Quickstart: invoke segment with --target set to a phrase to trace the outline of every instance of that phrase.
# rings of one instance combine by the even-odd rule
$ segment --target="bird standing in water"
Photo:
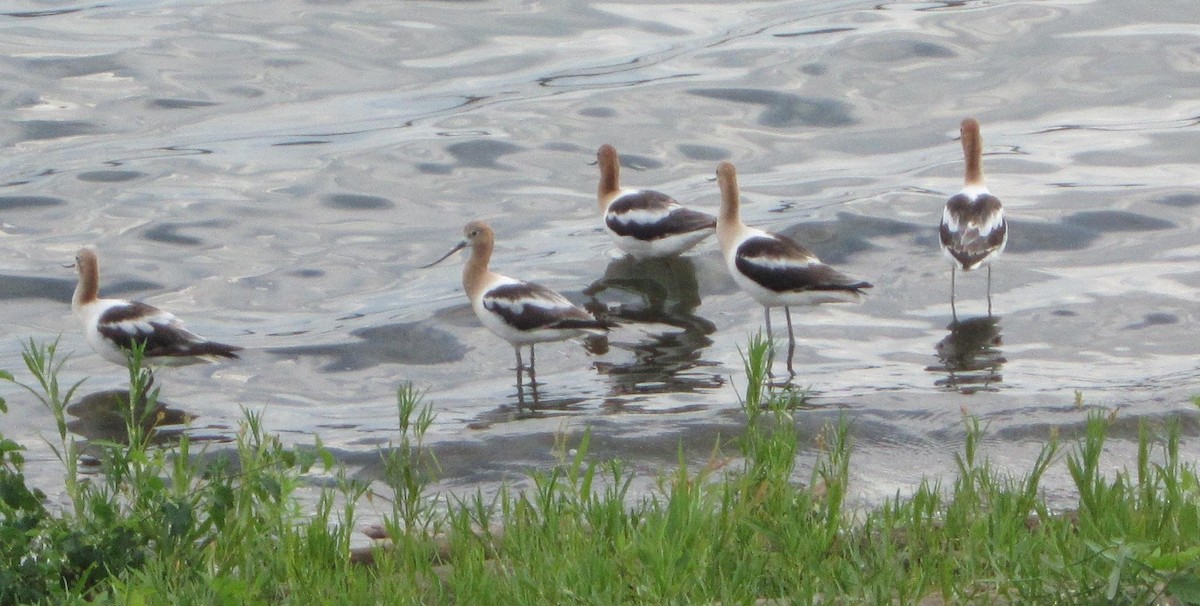
[[[123,366],[128,365],[128,355],[134,343],[144,343],[143,357],[147,362],[169,365],[177,365],[221,358],[238,358],[237,352],[241,347],[210,341],[188,330],[176,316],[146,303],[121,299],[99,298],[99,276],[98,257],[95,249],[89,246],[77,251],[75,263],[79,279],[72,300],[72,310],[83,320],[86,342],[105,359]]]
[[[984,265],[988,268],[987,289],[988,315],[992,316],[991,287],[991,263],[1004,251],[1008,238],[1008,227],[1001,201],[991,194],[985,184],[981,163],[982,155],[982,141],[979,122],[972,118],[962,120],[960,130],[965,162],[964,187],[948,200],[944,208],[939,232],[941,249],[951,262],[951,302],[953,319],[957,322],[955,302],[955,280],[956,266],[967,272]]]
[[[793,365],[795,341],[789,306],[811,305],[829,302],[858,302],[871,283],[851,278],[823,263],[811,252],[788,237],[749,227],[742,222],[739,208],[740,202],[735,166],[724,161],[716,170],[722,199],[717,228],[717,235],[727,267],[736,284],[764,308],[768,340],[773,343],[771,330],[770,311],[771,307],[783,307],[788,326],[789,340],[787,367],[790,377],[795,376]]]
[[[516,356],[517,385],[519,401],[524,402],[522,371],[528,369],[535,405],[537,402],[537,389],[534,346],[538,343],[565,340],[590,333],[602,334],[614,325],[610,322],[597,319],[585,310],[573,304],[560,294],[543,286],[494,273],[489,270],[489,263],[494,247],[495,236],[493,231],[484,221],[472,221],[463,228],[464,239],[444,256],[425,267],[436,265],[458,251],[470,247],[471,253],[462,275],[463,285],[474,312],[484,326],[513,346]],[[529,345],[529,366],[525,366],[522,359],[521,347]]]
[[[658,191],[621,188],[620,183],[620,159],[613,145],[604,144],[598,149],[597,160],[601,175],[598,188],[598,201],[606,230],[619,248],[638,259],[679,255],[688,250],[713,233],[716,224],[714,216],[686,208],[673,198]]]

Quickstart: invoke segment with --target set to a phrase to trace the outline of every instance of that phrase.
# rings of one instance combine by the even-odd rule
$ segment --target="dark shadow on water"
[[[835,98],[805,96],[765,89],[739,88],[702,88],[688,90],[690,94],[716,100],[763,106],[764,108],[758,119],[758,123],[764,126],[777,128],[812,127],[834,127],[851,125],[857,122],[852,115],[853,105]]]
[[[779,233],[795,240],[815,253],[823,262],[834,265],[845,263],[852,255],[876,247],[870,241],[875,238],[890,238],[904,235],[917,234],[927,231],[926,227],[913,223],[891,219],[857,215],[850,213],[839,213],[834,221],[808,222],[797,224],[784,229]]]
[[[80,56],[76,55],[62,56],[57,55],[48,57],[40,56],[23,60],[23,67],[32,73],[57,78],[73,78],[103,74],[111,74],[115,76],[133,78],[137,76],[126,64],[124,60],[117,53],[104,55],[92,55]]]
[[[362,370],[386,363],[421,365],[437,364],[462,360],[467,348],[450,333],[421,322],[412,322],[369,327],[353,330],[349,334],[355,341],[316,345],[308,345],[267,349],[268,353],[285,356],[315,356],[330,357],[334,359],[319,368],[323,372],[341,372]]]
[[[998,347],[1003,344],[998,316],[981,316],[953,322],[948,326],[949,332],[934,348],[939,363],[928,367],[927,371],[943,375],[935,381],[935,385],[941,388],[968,394],[984,391],[997,391],[1002,380],[1001,369],[1006,360]]]
[[[1125,211],[1101,210],[1074,213],[1055,223],[1031,222],[1009,219],[1010,237],[1006,250],[1011,253],[1027,253],[1049,251],[1082,250],[1090,248],[1104,233],[1161,231],[1178,227],[1175,223],[1141,214]],[[1186,204],[1186,198],[1177,198],[1183,200]],[[936,241],[935,234],[932,241]]]
[[[129,390],[106,390],[85,395],[69,406],[66,412],[73,418],[67,422],[67,429],[91,442],[103,441],[124,444],[128,443],[129,436],[124,418],[124,411],[128,408]],[[143,429],[152,433],[152,444],[163,445],[176,443],[184,432],[188,431],[189,440],[220,441],[229,441],[230,437],[218,434],[200,435],[188,430],[187,426],[196,417],[159,399],[153,411],[145,411],[146,401],[138,403],[139,408],[133,412],[141,420]]]
[[[653,170],[661,168],[664,164],[657,159],[651,157],[630,153],[621,153],[619,160],[621,167],[636,171]]]
[[[852,27],[831,27],[827,28],[814,29],[794,32],[781,33],[773,34],[773,37],[780,38],[786,38],[819,35],[837,34],[847,32],[854,31],[858,28]]]
[[[57,9],[30,11],[17,11],[0,13],[0,15],[17,18],[26,18],[49,17],[64,15],[82,11],[84,8],[67,8],[63,9]]]
[[[1175,223],[1141,214],[1126,211],[1110,210],[1077,212],[1064,218],[1063,223],[1094,230],[1101,233],[1118,232],[1167,230],[1177,227]]]
[[[454,158],[454,163],[436,163],[428,162],[416,164],[416,168],[423,173],[440,175],[449,174],[460,168],[476,168],[502,170],[515,170],[499,161],[503,156],[513,154],[524,150],[524,148],[504,141],[483,138],[474,140],[458,142],[446,146],[445,151]]]
[[[176,98],[157,98],[148,102],[146,106],[157,109],[189,109],[214,106],[220,104],[212,101]]]
[[[185,230],[199,229],[222,230],[233,225],[233,221],[221,220],[207,220],[203,221],[179,222],[161,222],[156,224],[143,232],[142,237],[146,240],[184,246],[198,246],[206,243],[203,239],[182,233]]]
[[[40,208],[65,205],[69,203],[61,198],[45,196],[0,196],[0,211],[13,211],[34,208]]]
[[[590,402],[590,398],[579,396],[555,396],[552,389],[548,395],[544,384],[539,384],[540,394],[535,404],[530,393],[530,387],[526,385],[523,405],[515,389],[508,397],[509,402],[487,411],[481,413],[466,425],[466,429],[486,429],[497,424],[519,421],[575,416],[583,413],[586,405]]]
[[[678,144],[677,148],[687,159],[699,161],[715,162],[729,159],[732,155],[731,151],[727,149],[719,147],[705,145],[683,144]]]
[[[0,274],[0,300],[21,299],[42,299],[58,302],[70,302],[76,283],[75,279],[20,276]],[[138,280],[126,280],[104,285],[104,296],[121,297],[161,288],[161,284]]]
[[[75,176],[79,181],[98,183],[115,183],[129,181],[147,176],[147,174],[139,171],[123,170],[98,170],[82,172]]]
[[[1200,206],[1200,195],[1192,193],[1180,193],[1165,196],[1155,201],[1160,204],[1180,208],[1190,208]]]
[[[717,364],[702,359],[701,352],[713,343],[709,336],[716,330],[713,322],[692,313],[701,303],[692,259],[679,257],[639,260],[625,257],[609,263],[604,276],[583,291],[592,299],[584,306],[594,313],[606,316],[621,324],[658,324],[676,329],[643,332],[644,338],[636,342],[610,341],[611,347],[631,352],[635,360],[626,363],[597,365],[598,370],[611,378],[613,395],[662,393],[684,393],[721,386],[724,382],[719,375],[695,370]]]
[[[323,198],[323,203],[329,207],[341,210],[383,210],[393,208],[395,203],[383,197],[358,194],[342,193],[329,195]]]
[[[1006,249],[1007,253],[1025,253],[1049,251],[1083,250],[1090,247],[1100,236],[1099,232],[1087,226],[1067,223],[1054,223],[1030,222],[1008,219],[1010,236]],[[932,240],[936,242],[936,233]]]
[[[1179,323],[1180,319],[1177,315],[1164,312],[1153,312],[1143,315],[1142,321],[1129,324],[1123,327],[1122,330],[1140,330],[1153,327],[1171,325]]]
[[[915,8],[916,11],[921,12],[939,11],[949,9],[957,9],[965,6],[968,4],[966,0],[944,0],[927,5],[926,5]],[[880,10],[891,5],[879,5]]]
[[[60,121],[44,120],[29,120],[14,122],[19,132],[18,141],[39,141],[94,134],[100,132],[100,126],[89,121],[67,120]]]

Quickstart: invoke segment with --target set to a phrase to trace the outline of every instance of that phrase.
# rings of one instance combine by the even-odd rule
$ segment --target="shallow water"
[[[263,412],[266,426],[294,443],[311,443],[314,433],[363,475],[374,476],[380,448],[396,438],[395,389],[412,380],[438,411],[429,439],[438,449],[446,489],[485,487],[554,461],[556,436],[593,429],[593,450],[649,471],[675,463],[680,441],[700,460],[740,427],[741,350],[763,315],[727,278],[713,239],[682,259],[636,264],[615,254],[596,217],[594,149],[607,141],[623,152],[625,184],[665,190],[696,209],[716,210],[715,164],[724,159],[738,164],[747,223],[793,235],[829,262],[876,285],[866,304],[796,310],[798,384],[813,390],[812,406],[795,414],[807,435],[844,415],[855,423],[856,495],[871,501],[950,468],[967,410],[989,426],[989,455],[1022,470],[1053,428],[1078,429],[1090,408],[1114,409],[1127,422],[1182,418],[1187,451],[1198,454],[1194,307],[1200,296],[1195,150],[1200,139],[1200,6],[1186,0],[1148,4],[1100,1],[875,3],[853,2],[661,3],[629,2],[173,2],[146,0],[105,5],[32,3],[0,15],[0,154],[0,368],[19,371],[21,339],[60,340],[71,356],[63,381],[86,379],[82,395],[122,388],[126,375],[88,350],[68,306],[75,276],[63,267],[82,243],[99,247],[104,295],[139,298],[174,311],[202,334],[248,348],[240,363],[163,370],[161,395],[194,435],[219,443],[233,435],[244,409]],[[540,409],[518,415],[511,348],[482,329],[465,302],[455,262],[420,270],[459,240],[461,224],[476,217],[490,220],[498,234],[495,270],[543,283],[624,320],[600,355],[568,342],[539,347]],[[992,276],[994,319],[986,317],[985,272],[958,275],[960,328],[950,329],[949,271],[935,240],[942,204],[962,183],[957,123],[969,114],[982,121],[989,186],[1007,205],[1012,237]],[[49,415],[16,387],[0,385],[9,406],[3,434],[30,446],[30,475],[52,485],[62,471],[37,435],[53,435]],[[81,406],[73,428],[85,437],[105,436],[103,415]],[[1110,447],[1119,458],[1137,433],[1127,430]]]

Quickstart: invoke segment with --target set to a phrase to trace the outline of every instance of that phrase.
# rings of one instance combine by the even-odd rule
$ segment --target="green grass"
[[[85,482],[77,467],[78,448],[60,420],[74,389],[59,390],[56,377],[62,361],[53,345],[25,347],[32,392],[60,422],[56,451],[64,464],[70,508],[52,512],[22,475],[21,446],[0,436],[0,605],[15,604],[873,604],[1200,604],[1200,484],[1194,464],[1181,460],[1178,424],[1155,431],[1142,423],[1135,466],[1121,469],[1104,455],[1112,419],[1096,413],[1087,417],[1086,432],[1066,442],[1052,437],[1024,475],[996,471],[981,450],[985,429],[968,416],[955,475],[941,483],[932,480],[867,512],[848,505],[854,427],[848,420],[826,428],[810,443],[801,443],[793,410],[804,394],[765,387],[766,344],[756,338],[746,350],[746,390],[740,395],[747,427],[734,443],[740,456],[731,464],[717,444],[710,464],[694,469],[683,456],[648,495],[631,494],[634,475],[621,460],[596,460],[589,452],[589,434],[562,446],[562,464],[531,472],[531,488],[454,499],[429,493],[438,461],[422,439],[434,416],[417,391],[405,385],[397,393],[398,441],[382,451],[385,480],[370,484],[349,479],[319,442],[303,449],[285,447],[263,427],[262,417],[246,412],[235,446],[216,453],[197,452],[186,436],[167,449],[152,446],[155,395],[134,355],[127,418],[128,442],[101,444],[102,471]],[[387,544],[367,553],[351,549],[358,508],[368,502],[386,510]],[[1073,507],[1052,510],[1038,488],[1047,469],[1065,465],[1079,497]],[[797,484],[795,462],[801,450],[820,453],[807,483]]]

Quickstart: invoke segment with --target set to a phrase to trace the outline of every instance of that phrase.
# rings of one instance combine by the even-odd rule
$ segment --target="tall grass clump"
[[[370,490],[370,498],[391,504],[384,517],[384,531],[389,540],[388,548],[375,550],[361,560],[371,562],[381,574],[370,577],[379,582],[377,589],[392,595],[407,595],[421,603],[436,602],[441,594],[434,567],[445,555],[444,533],[448,523],[444,510],[438,508],[436,498],[428,494],[428,486],[436,477],[438,466],[436,458],[424,442],[425,436],[434,419],[433,407],[422,402],[421,394],[411,383],[403,383],[396,393],[398,439],[381,452],[385,494]]]
[[[296,530],[311,514],[301,511],[296,493],[301,477],[320,459],[332,466],[332,457],[324,449],[288,450],[264,431],[261,416],[247,412],[233,453],[195,452],[186,432],[172,448],[155,448],[153,437],[161,417],[151,373],[143,364],[142,347],[135,347],[129,358],[129,396],[120,400],[127,435],[123,441],[94,441],[89,446],[99,453],[99,472],[84,476],[80,470],[81,447],[66,427],[66,410],[79,383],[63,391],[57,382],[65,359],[59,355],[56,344],[26,343],[23,358],[35,384],[20,383],[41,402],[55,419],[59,441],[50,445],[66,469],[65,487],[70,509],[59,513],[46,507],[42,494],[25,486],[18,449],[2,441],[4,494],[0,501],[0,604],[102,602],[115,594],[140,603],[151,596],[190,595],[205,603],[279,598],[288,578],[311,578],[306,570],[291,569],[288,561],[278,557],[281,549],[300,540]],[[321,497],[312,526],[347,543],[349,534],[332,523],[328,497]],[[351,502],[361,495],[350,490]]]
[[[1089,417],[1085,434],[1077,451],[1067,458],[1067,466],[1079,494],[1079,504],[1074,516],[1082,553],[1077,568],[1065,572],[1082,587],[1109,600],[1145,601],[1171,595],[1188,603],[1200,604],[1200,510],[1197,506],[1200,487],[1194,462],[1184,463],[1180,456],[1180,425],[1175,421],[1168,425],[1166,439],[1156,457],[1150,427],[1145,423],[1140,423],[1136,466],[1132,471],[1124,469],[1111,475],[1104,473],[1101,463],[1111,419],[1094,414]]]
[[[707,463],[695,467],[681,452],[674,468],[658,478],[657,489],[642,497],[629,494],[635,476],[628,464],[618,459],[598,461],[591,456],[592,432],[583,432],[560,466],[531,472],[532,487],[520,492],[505,489],[491,499],[478,494],[451,511],[451,549],[443,575],[444,592],[456,603],[523,604],[599,603],[746,603],[764,597],[813,596],[818,588],[808,576],[834,547],[843,524],[841,512],[848,478],[848,423],[828,430],[828,451],[813,471],[812,490],[797,485],[793,479],[800,440],[788,408],[790,398],[772,398],[765,384],[767,343],[756,339],[746,354],[748,383],[743,405],[747,428],[730,444],[740,452],[741,468],[731,470],[719,444]]]
[[[117,514],[117,505],[99,488],[82,481],[79,472],[80,448],[67,428],[65,410],[81,382],[63,390],[58,378],[66,358],[59,355],[56,342],[42,346],[30,340],[23,348],[23,362],[35,381],[33,385],[18,381],[9,372],[0,377],[21,386],[43,405],[55,420],[59,442],[49,444],[66,470],[65,489],[73,508],[69,516],[59,516],[45,506],[43,493],[28,487],[21,472],[23,461],[15,444],[3,439],[3,497],[0,501],[0,605],[40,602],[64,602],[83,597],[121,571],[144,563],[144,542],[137,535],[136,525]]]
[[[1129,469],[1113,462],[1106,446],[1114,418],[1091,412],[1077,437],[1050,432],[1037,458],[1019,474],[999,469],[988,460],[986,426],[966,415],[952,472],[942,479],[930,478],[876,506],[865,507],[853,499],[853,423],[849,415],[809,433],[797,430],[806,420],[793,390],[766,383],[767,342],[752,338],[745,355],[747,386],[740,398],[744,427],[715,443],[707,460],[689,458],[681,443],[674,465],[653,475],[651,489],[639,492],[634,462],[594,457],[595,432],[560,437],[554,448],[560,461],[490,495],[440,496],[429,490],[440,469],[426,437],[434,413],[410,384],[397,390],[398,438],[382,452],[383,478],[372,483],[349,478],[323,446],[286,448],[265,429],[262,415],[247,412],[232,447],[199,448],[184,435],[176,446],[154,446],[156,392],[132,359],[128,441],[100,444],[102,464],[97,476],[72,484],[69,507],[53,512],[22,475],[21,446],[0,437],[0,603],[199,604],[578,604],[1200,604],[1200,487],[1195,464],[1183,454],[1180,424],[1140,425],[1136,460]],[[27,361],[43,402],[66,404],[74,388],[58,390],[58,353],[30,344]],[[380,510],[387,542],[367,552],[352,545],[364,502]],[[1044,477],[1056,466],[1069,476],[1075,499],[1050,504],[1043,493]],[[61,430],[56,448],[69,471],[78,449]]]
[[[397,391],[398,442],[383,452],[384,473],[385,481],[393,496],[393,506],[387,525],[391,536],[418,534],[430,534],[436,532],[434,514],[425,488],[436,474],[436,459],[424,444],[424,437],[434,418],[432,407],[421,404],[421,395],[413,385],[405,383]]]

